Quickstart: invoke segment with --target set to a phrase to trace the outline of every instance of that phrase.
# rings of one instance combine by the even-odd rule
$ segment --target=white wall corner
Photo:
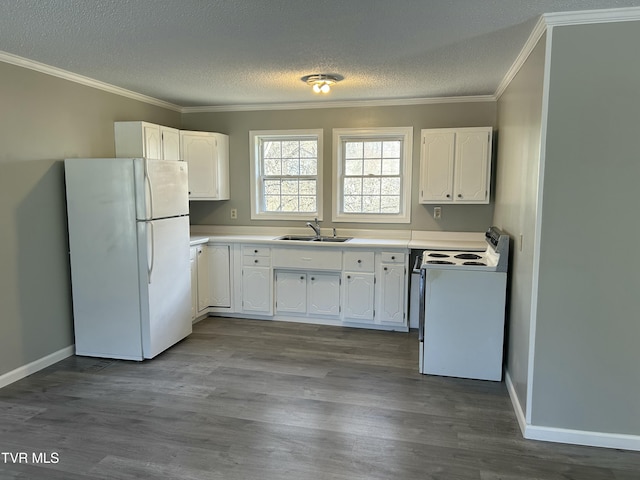
[[[58,362],[74,354],[75,350],[75,345],[71,345],[60,350],[6,373],[0,376],[0,389],[8,385],[24,378]]]

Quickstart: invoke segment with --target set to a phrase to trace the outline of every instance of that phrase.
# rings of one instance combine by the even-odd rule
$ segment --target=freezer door
[[[152,358],[188,335],[192,332],[191,313],[191,283],[189,251],[189,218],[184,216],[138,223],[141,304],[142,314],[142,345],[144,358]]]
[[[136,183],[136,204],[138,220],[151,220],[183,215],[188,215],[189,211],[188,196],[188,178],[187,163],[173,161],[138,158],[134,160]]]

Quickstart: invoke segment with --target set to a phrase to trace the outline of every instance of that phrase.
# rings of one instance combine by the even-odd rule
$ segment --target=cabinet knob
[[[256,259],[255,258],[254,263],[258,263],[258,260]]]
[[[446,194],[446,198],[450,198],[452,196],[450,194]]]
[[[300,280],[304,280],[304,276],[300,276]]]
[[[255,248],[254,253],[256,253],[257,255],[258,251],[257,248],[256,250]]]
[[[357,263],[359,264],[363,262],[359,259],[358,261],[357,259]]]
[[[351,276],[349,275],[348,274],[347,279],[351,279]]]
[[[458,198],[462,198],[462,194],[458,194],[458,196],[457,194]]]
[[[315,279],[315,277],[311,277],[311,280],[314,281]]]
[[[395,260],[395,256],[392,256],[391,259],[394,260]]]
[[[387,267],[384,267],[383,270],[386,271],[387,271]]]

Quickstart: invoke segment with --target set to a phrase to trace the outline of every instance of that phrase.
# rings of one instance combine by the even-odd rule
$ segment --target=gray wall
[[[640,233],[638,190],[640,175],[638,140],[640,129],[640,47],[640,24],[636,22],[558,27],[553,29],[550,75],[549,104],[541,230],[539,292],[532,399],[532,424],[590,431],[640,434],[640,330],[638,294],[640,290],[640,257],[637,250]]]
[[[496,174],[496,199],[493,223],[504,229],[512,238],[512,255],[510,261],[510,307],[508,315],[508,330],[507,369],[522,408],[526,409],[529,354],[529,332],[531,321],[532,292],[534,259],[533,260],[540,155],[543,82],[546,40],[544,35],[498,101],[498,166]],[[519,237],[522,233],[523,239],[521,246]]]
[[[180,122],[180,114],[26,69],[0,62],[0,177],[0,305],[2,319],[0,323],[0,375],[73,344],[66,217],[62,159],[74,156],[114,156],[113,122],[120,120],[147,120],[178,127]]]
[[[183,115],[183,129],[214,131],[230,134],[230,178],[231,200],[221,202],[191,202],[191,220],[193,224],[209,225],[304,226],[299,222],[267,221],[252,221],[250,217],[249,130],[309,128],[324,128],[324,165],[323,176],[324,216],[323,227],[331,226],[332,128],[414,126],[412,188],[412,224],[355,224],[337,223],[335,227],[372,228],[465,231],[483,231],[492,223],[493,205],[470,205],[442,206],[442,220],[433,220],[432,206],[418,205],[418,192],[420,141],[420,129],[427,128],[462,127],[475,126],[495,126],[496,106],[494,102],[479,102],[387,107],[369,107],[212,113],[192,113]],[[238,208],[238,220],[230,220],[230,208]]]

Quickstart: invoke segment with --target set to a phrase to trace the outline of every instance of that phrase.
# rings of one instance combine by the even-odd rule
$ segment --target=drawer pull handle
[[[302,260],[305,261],[310,261],[313,259],[309,257],[302,257]]]
[[[254,253],[256,253],[257,255],[258,251],[257,248],[256,250],[255,248]]]
[[[395,256],[392,256],[391,259],[394,260],[395,260]]]
[[[357,262],[358,264],[362,263],[362,260],[358,259]]]

